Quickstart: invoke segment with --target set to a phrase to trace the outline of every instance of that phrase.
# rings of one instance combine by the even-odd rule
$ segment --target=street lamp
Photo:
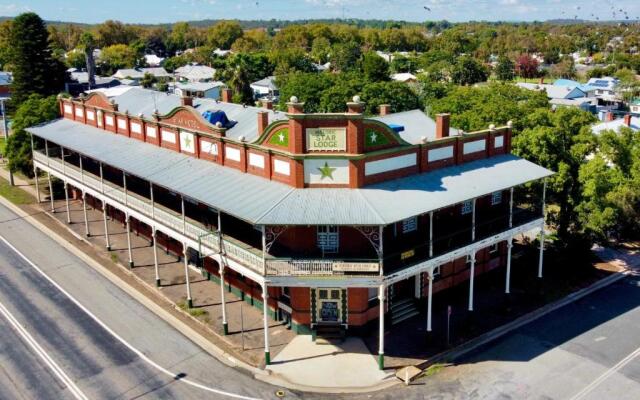
[[[7,97],[0,97],[0,104],[3,121],[3,131],[5,140],[8,140],[9,134],[7,126],[6,116],[5,101],[7,101],[11,98]],[[14,186],[14,179],[13,174],[10,168],[9,169],[9,182],[11,186]]]

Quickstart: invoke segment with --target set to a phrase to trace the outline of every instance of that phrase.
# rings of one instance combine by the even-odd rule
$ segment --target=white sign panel
[[[76,116],[80,117],[81,118],[83,117],[84,113],[82,108],[80,107],[75,107]]]
[[[252,166],[259,168],[264,169],[264,167],[265,161],[264,156],[257,154],[253,153],[249,153],[249,164]]]
[[[142,133],[142,127],[140,123],[135,122],[131,122],[131,131],[135,133],[140,134]]]
[[[308,151],[346,151],[346,128],[306,128],[306,146]]]
[[[225,155],[227,159],[240,162],[241,158],[241,153],[239,149],[227,146],[226,148],[225,146]]]
[[[289,162],[281,160],[275,159],[274,162],[274,172],[284,175],[289,176],[290,174],[290,166]]]
[[[448,159],[453,157],[453,146],[440,147],[442,148],[430,149],[428,152],[428,161],[431,162]]]
[[[494,147],[497,148],[503,147],[504,143],[504,136],[498,136],[496,137],[495,138]]]
[[[97,122],[99,127],[102,127],[103,125],[103,112],[100,110],[98,110],[97,113]]]
[[[188,132],[184,131],[180,131],[180,149],[183,151],[190,153],[195,153],[195,137],[193,133]]]
[[[161,139],[163,142],[176,143],[176,136],[174,132],[169,131],[162,129],[161,132]]]
[[[217,143],[214,143],[206,141],[201,141],[201,152],[204,153],[212,155],[218,155],[218,147]]]
[[[117,121],[117,125],[119,129],[127,130],[127,124],[125,119],[122,119],[118,118]]]
[[[95,112],[93,111],[87,111],[87,120],[94,121],[95,119]]]
[[[486,147],[486,141],[487,140],[483,139],[482,140],[478,140],[464,143],[463,149],[463,153],[466,154],[474,153],[475,152],[484,151]]]
[[[304,161],[305,183],[314,184],[349,184],[349,161],[344,159],[305,159]]]
[[[393,157],[381,160],[375,161],[365,162],[365,175],[367,176],[376,174],[395,170],[413,166],[417,165],[417,154],[415,153],[405,155]]]
[[[71,114],[73,110],[72,106],[68,104],[64,104],[63,109],[64,107],[64,112],[70,114]]]
[[[114,120],[113,116],[109,115],[106,115],[105,118],[106,125],[111,126],[115,125],[114,124]]]
[[[147,126],[146,129],[146,133],[147,137],[156,138],[157,136],[157,130],[156,128],[151,126]]]

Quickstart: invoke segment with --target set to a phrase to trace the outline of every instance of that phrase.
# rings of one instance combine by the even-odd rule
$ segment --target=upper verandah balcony
[[[65,155],[82,154],[84,159],[111,167],[128,175],[131,180],[145,181],[236,218],[237,225],[246,224],[254,234],[251,240],[240,231],[234,249],[238,262],[247,263],[255,272],[274,275],[329,275],[351,273],[379,273],[380,259],[362,261],[360,257],[325,254],[324,260],[311,253],[293,258],[267,256],[266,262],[262,257],[262,246],[257,243],[254,226],[265,227],[265,233],[282,226],[326,226],[357,227],[371,231],[410,218],[446,208],[456,204],[548,176],[551,172],[516,157],[505,155],[382,183],[355,190],[334,188],[316,189],[296,189],[206,162],[117,136],[91,131],[81,125],[62,120],[67,125],[62,130],[60,123],[51,129],[52,124],[30,129],[33,134],[65,148]],[[70,156],[66,169],[61,157],[57,162],[53,151],[48,159],[36,151],[35,158],[46,165],[57,164],[57,169],[67,176],[74,175],[96,184],[96,171],[87,171],[84,177],[78,174],[79,161]],[[111,193],[118,193],[119,199],[128,198],[128,207],[137,204],[142,208],[149,209],[148,199],[137,202],[131,191],[123,198],[122,189],[110,188]],[[182,222],[174,207],[174,213],[165,215],[170,224],[180,230]],[[484,213],[479,213],[477,230],[482,231]],[[407,264],[388,261],[389,270]],[[204,224],[195,227],[206,233],[212,228]],[[393,248],[389,242],[388,256],[393,256]],[[439,245],[435,244],[434,255],[440,254]],[[36,145],[36,150],[43,150],[44,142]],[[445,237],[447,232],[438,232],[438,236]],[[452,248],[452,244],[444,247],[442,251]]]

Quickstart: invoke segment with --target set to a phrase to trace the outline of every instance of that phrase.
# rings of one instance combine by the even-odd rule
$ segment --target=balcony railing
[[[34,150],[33,155],[34,160],[46,165],[110,198],[155,220],[177,232],[181,233],[199,243],[208,251],[214,253],[222,250],[226,256],[262,275],[266,265],[267,275],[337,275],[357,273],[379,274],[379,262],[367,262],[332,260],[302,260],[276,259],[269,257],[263,262],[262,251],[235,239],[224,235],[220,247],[220,239],[219,235],[205,228],[195,221],[188,218],[183,222],[182,216],[156,203],[152,206],[150,200],[131,192],[125,193],[122,188],[87,171],[82,171],[77,167],[69,163],[63,163],[59,158],[49,157]]]
[[[156,203],[152,205],[150,200],[131,192],[125,193],[123,188],[100,178],[69,163],[64,163],[58,158],[49,157],[34,150],[33,155],[35,161],[42,163],[132,209],[197,242],[210,254],[222,251],[226,256],[261,275],[274,276],[330,276],[341,275],[374,276],[379,275],[380,265],[379,260],[333,259],[299,259],[277,258],[268,255],[263,259],[262,251],[232,237],[223,235],[221,244],[219,234],[208,229],[198,222],[186,217],[184,222],[181,215]],[[473,243],[470,226],[464,229],[447,232],[435,232],[432,245],[426,239],[424,243],[403,250],[385,254],[384,259],[384,273],[392,273],[429,259],[458,249]],[[505,231],[509,229],[508,214],[477,221],[475,229],[475,241],[480,240]],[[540,218],[540,212],[532,207],[519,208],[515,207],[512,218],[513,226],[519,226]],[[433,252],[430,256],[430,246]]]

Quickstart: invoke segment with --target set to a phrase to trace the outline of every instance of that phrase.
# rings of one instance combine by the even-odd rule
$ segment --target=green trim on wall
[[[387,136],[387,135],[382,132],[376,130],[371,128],[365,128],[365,147],[372,147],[388,145],[391,142]]]
[[[292,321],[291,324],[291,328],[294,333],[301,335],[311,335],[312,331],[308,325],[304,324],[299,324]]]
[[[311,309],[311,323],[314,324],[317,322],[316,313],[317,309],[316,298],[316,290],[317,289],[313,288],[310,291],[311,300],[310,298]]]

